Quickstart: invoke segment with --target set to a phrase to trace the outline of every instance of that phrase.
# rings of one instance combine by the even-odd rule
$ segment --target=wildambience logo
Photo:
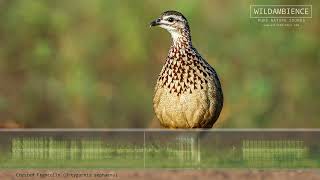
[[[311,19],[312,17],[312,5],[250,5],[250,18],[255,19],[256,19],[257,22],[261,23],[265,26],[299,26],[307,21],[305,20],[307,19]]]

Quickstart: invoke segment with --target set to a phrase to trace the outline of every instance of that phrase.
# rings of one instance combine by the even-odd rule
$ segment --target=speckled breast
[[[207,84],[203,85],[203,89],[192,89],[192,93],[188,92],[188,91],[178,95],[176,93],[172,93],[168,87],[162,87],[157,84],[153,101],[153,104],[156,115],[160,122],[163,127],[172,128],[211,128],[216,120],[215,114],[217,109],[218,101],[217,102],[216,88],[213,80],[207,82]]]

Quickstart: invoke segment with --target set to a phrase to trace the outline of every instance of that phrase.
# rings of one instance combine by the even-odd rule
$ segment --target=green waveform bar
[[[148,130],[130,131],[96,131],[92,132],[88,131],[38,131],[0,131],[0,168],[113,168],[215,168],[287,168],[291,169],[308,168],[320,168],[320,145],[318,142],[320,135],[320,131],[249,131],[221,131],[217,130],[213,131],[152,131]]]

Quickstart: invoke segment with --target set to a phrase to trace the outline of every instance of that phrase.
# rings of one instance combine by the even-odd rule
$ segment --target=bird
[[[221,84],[218,76],[215,70],[200,54],[193,45],[191,40],[191,36],[189,24],[186,18],[182,13],[172,10],[164,12],[156,19],[150,23],[150,27],[160,27],[167,30],[171,34],[172,40],[172,44],[169,50],[167,57],[157,80],[155,87],[153,99],[153,107],[156,117],[163,128],[176,129],[211,128],[218,118],[223,106],[223,94]]]

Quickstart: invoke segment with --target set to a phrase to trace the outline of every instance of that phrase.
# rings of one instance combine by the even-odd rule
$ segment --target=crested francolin
[[[160,15],[160,17],[150,23],[150,27],[157,26],[164,28],[171,34],[173,41],[164,65],[158,78],[155,88],[155,92],[153,100],[153,105],[155,113],[162,126],[168,128],[211,128],[218,118],[223,106],[223,95],[220,82],[216,72],[206,61],[193,46],[191,39],[190,30],[187,19],[179,12],[175,11],[166,11]]]

